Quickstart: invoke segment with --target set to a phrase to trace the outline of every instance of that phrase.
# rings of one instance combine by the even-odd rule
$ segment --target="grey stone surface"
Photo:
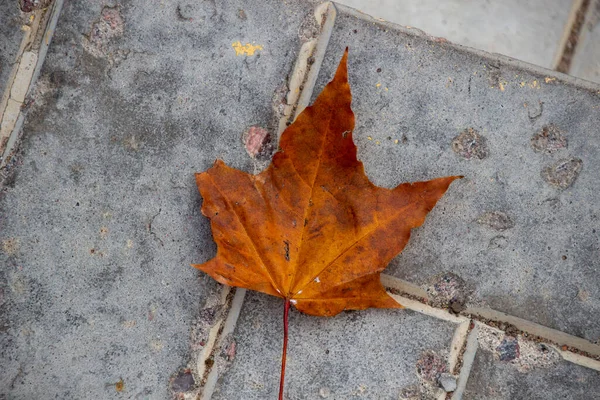
[[[600,83],[600,0],[591,0],[586,19],[581,31],[581,34],[575,54],[572,61],[570,73],[576,76]]]
[[[250,171],[255,167],[241,144],[242,131],[254,124],[273,130],[277,122],[273,95],[280,92],[293,65],[301,41],[298,35],[303,17],[312,13],[312,3],[269,1],[203,1],[119,2],[105,8],[101,1],[66,1],[35,95],[35,104],[27,117],[21,149],[7,169],[8,177],[0,195],[0,320],[0,397],[15,399],[49,398],[94,399],[125,398],[168,399],[169,377],[188,362],[190,328],[208,292],[215,290],[215,282],[189,266],[213,258],[215,250],[207,220],[199,214],[200,200],[192,173],[207,169],[218,156],[235,167]],[[263,46],[252,56],[236,55],[232,44],[239,41]],[[118,394],[115,384],[123,379],[124,391]]]
[[[357,16],[349,9],[340,6],[313,97],[332,76],[345,47],[349,46],[349,73],[356,123],[354,138],[368,175],[375,184],[389,188],[406,181],[419,181],[447,175],[465,175],[464,179],[453,184],[420,229],[415,230],[404,252],[391,263],[385,272],[426,287],[437,274],[452,272],[461,277],[474,292],[470,303],[486,306],[594,341],[600,340],[600,299],[600,191],[600,137],[596,134],[600,125],[600,86],[580,86],[579,81],[541,69],[535,71],[509,59],[476,53],[450,44],[437,42],[398,27]],[[483,159],[466,159],[452,149],[453,139],[470,127],[484,138],[489,154]],[[564,159],[577,159],[582,161],[563,164],[581,167],[580,173],[566,190],[543,179],[542,171]],[[555,124],[566,136],[567,146],[552,152],[537,152],[531,146],[531,139],[545,127]],[[495,223],[481,224],[476,221],[492,212],[504,213],[511,223],[498,230]],[[554,171],[566,179],[575,171]]]
[[[21,30],[20,11],[16,1],[10,0],[0,0],[0,99],[3,94],[19,48],[23,34]]]
[[[463,399],[468,400],[551,400],[559,399],[582,400],[594,399],[600,397],[600,372],[564,361],[546,368],[536,368],[523,372],[519,371],[514,365],[495,359],[491,352],[479,349],[476,355],[467,384]]]
[[[290,313],[285,399],[316,399],[320,398],[341,399],[355,398],[382,399],[397,399],[401,391],[419,384],[416,367],[418,359],[426,352],[432,351],[441,356],[447,355],[456,325],[407,310],[372,310],[347,312],[331,318],[323,318],[304,315],[294,310]],[[255,293],[248,293],[234,334],[236,342],[236,356],[230,370],[223,375],[213,399],[225,400],[242,399],[246,400],[276,398],[278,393],[283,326],[282,319],[283,301],[277,298]]]
[[[556,55],[560,50],[560,42],[571,10],[572,2],[563,0],[535,0],[531,1],[507,0],[473,1],[451,0],[424,0],[420,1],[402,0],[340,0],[339,3],[358,9],[368,14],[394,23],[418,28],[432,35],[445,38],[459,44],[509,56],[552,69]]]

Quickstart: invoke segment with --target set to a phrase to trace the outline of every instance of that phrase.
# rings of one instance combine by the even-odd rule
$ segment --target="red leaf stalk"
[[[281,374],[280,381],[279,400],[283,400],[284,386],[285,375],[286,359],[287,352],[288,334],[288,320],[290,304],[290,299],[286,298],[284,305],[284,315],[283,319],[284,325],[284,334],[282,356]]]

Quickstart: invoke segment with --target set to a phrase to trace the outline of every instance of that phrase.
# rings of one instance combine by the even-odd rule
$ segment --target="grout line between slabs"
[[[292,73],[289,82],[289,89],[286,101],[287,104],[282,117],[279,122],[278,137],[280,137],[283,132],[287,127],[308,105],[313,92],[315,83],[319,73],[329,41],[335,20],[336,12],[335,6],[330,2],[325,2],[315,8],[314,15],[316,22],[321,26],[321,31],[318,38],[314,38],[302,45]]]
[[[236,288],[234,296],[226,319],[221,332],[220,332],[218,340],[211,353],[223,346],[225,338],[226,338],[234,332],[241,310],[247,289]],[[219,375],[219,369],[215,362],[208,373],[199,400],[208,400],[212,397],[218,381]]]
[[[469,333],[467,337],[465,351],[462,360],[462,365],[457,382],[457,388],[453,393],[451,399],[454,400],[461,400],[465,390],[478,347],[478,323],[475,323],[474,328]]]
[[[32,14],[35,24],[27,29],[21,43],[17,60],[13,69],[0,105],[0,156],[0,168],[5,165],[14,151],[24,120],[24,115],[21,110],[26,101],[26,96],[34,85],[43,65],[63,4],[65,0],[54,0],[50,9],[38,10]]]
[[[589,368],[597,369],[594,366],[596,362],[600,363],[600,346],[588,341],[588,340],[517,317],[493,309],[478,307],[468,307],[458,316],[453,315],[447,310],[433,307],[426,304],[428,300],[427,295],[423,295],[423,290],[408,282],[382,273],[382,282],[386,288],[418,298],[418,301],[398,294],[390,294],[407,308],[418,311],[430,316],[454,322],[460,322],[457,318],[474,319],[481,323],[488,321],[505,323],[519,330],[538,337],[560,346],[566,346],[570,353],[579,352],[578,357],[567,356],[571,362],[584,366],[593,365]],[[589,363],[585,360],[595,361]],[[568,351],[562,350],[561,354]]]
[[[572,6],[569,18],[565,26],[554,64],[554,68],[561,73],[569,73],[572,62],[573,59],[577,50],[577,46],[580,40],[587,13],[590,6],[591,0],[574,0]]]
[[[571,8],[570,9],[568,18],[563,27],[563,31],[552,62],[552,68],[556,71],[562,59],[565,47],[567,43],[578,12],[581,7],[584,0],[572,0]]]
[[[449,372],[453,374],[457,368],[462,351],[466,344],[468,339],[469,330],[471,322],[470,320],[466,320],[458,325],[458,326],[455,330],[451,344],[450,353],[448,359],[448,368]]]

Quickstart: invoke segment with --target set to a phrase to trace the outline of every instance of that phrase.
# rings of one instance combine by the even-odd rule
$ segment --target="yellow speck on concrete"
[[[232,47],[233,47],[236,53],[236,56],[244,55],[248,56],[252,56],[258,51],[263,49],[264,48],[260,45],[255,45],[248,43],[244,45],[242,45],[240,41],[239,41],[232,43]]]
[[[380,144],[380,141],[378,141],[374,142],[378,145]]]
[[[499,82],[499,87],[501,91],[505,91],[505,84],[507,83],[503,82]]]
[[[398,138],[397,140],[396,138],[394,141],[395,144],[398,144],[399,142]]]
[[[386,86],[384,89],[385,91],[389,91],[389,90]]]
[[[381,87],[381,83],[377,83],[376,86],[377,88]]]
[[[373,140],[371,136],[368,136],[367,139],[369,140]]]
[[[131,328],[135,327],[136,323],[136,321],[134,320],[127,320],[122,322],[122,326],[126,328]]]
[[[164,345],[162,341],[158,339],[154,339],[150,341],[150,346],[155,352],[159,352],[163,349]]]
[[[532,88],[538,88],[538,90],[540,86],[539,85],[537,80],[532,81],[529,85]]]
[[[526,84],[526,82],[522,81],[524,82],[520,82],[519,86],[520,84],[520,87],[524,87]]]
[[[547,83],[547,84],[556,80],[556,78],[554,77],[545,77],[545,83]]]

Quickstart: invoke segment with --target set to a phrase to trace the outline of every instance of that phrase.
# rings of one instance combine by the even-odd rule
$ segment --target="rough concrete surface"
[[[250,126],[277,127],[277,100],[295,61],[302,18],[312,13],[313,4],[304,2],[257,1],[205,1],[99,2],[90,0],[66,2],[25,124],[21,150],[11,161],[0,199],[0,288],[0,397],[15,399],[50,398],[95,398],[168,399],[169,378],[188,362],[190,330],[206,296],[217,287],[214,281],[189,266],[212,258],[215,251],[207,220],[199,213],[201,203],[192,173],[207,169],[218,156],[237,168],[252,171],[255,165],[242,146],[242,133]],[[241,54],[236,55],[235,43],[240,41]]]
[[[393,261],[385,272],[427,288],[436,276],[450,271],[462,278],[473,292],[470,303],[495,309],[596,342],[600,337],[600,303],[600,191],[600,135],[600,87],[579,86],[566,76],[534,71],[509,60],[476,53],[355,14],[352,10],[339,5],[338,14],[313,95],[331,78],[345,47],[349,46],[349,73],[356,123],[354,137],[367,174],[376,185],[391,187],[406,181],[419,181],[447,175],[464,175],[465,179],[455,182],[430,214],[422,227],[413,231],[413,236],[402,254]],[[552,140],[552,152],[532,148],[532,141],[549,125],[555,125],[566,139],[568,145],[556,149]],[[470,128],[484,139],[453,146],[453,141]],[[478,153],[483,157],[468,157]]]
[[[6,87],[7,81],[11,71],[20,46],[23,33],[21,30],[20,11],[17,2],[12,0],[0,0],[0,99]]]
[[[583,78],[600,83],[600,0],[591,0],[584,24],[581,30],[581,34],[571,66],[570,73]]]
[[[590,369],[561,360],[556,364],[546,367],[535,368],[521,373],[512,363],[494,358],[492,352],[479,349],[476,355],[467,384],[463,399],[468,400],[546,400],[555,399],[586,400],[598,398],[600,394],[600,373]]]
[[[338,399],[362,398],[377,399],[398,399],[402,391],[419,390],[420,382],[417,373],[417,363],[428,366],[427,353],[439,355],[441,369],[446,365],[444,357],[448,354],[455,324],[439,320],[407,310],[371,310],[346,312],[332,318],[306,316],[294,310],[290,313],[285,399],[317,399],[321,398]],[[235,337],[237,351],[231,369],[223,375],[213,399],[225,400],[242,399],[246,400],[276,398],[279,390],[279,377],[283,331],[282,317],[283,303],[281,299],[255,293],[248,293],[236,328]],[[434,370],[423,368],[422,374],[433,381],[444,371]]]
[[[528,1],[510,0],[475,1],[453,0],[424,0],[420,1],[402,0],[340,0],[339,3],[358,9],[370,15],[395,23],[420,29],[432,35],[445,38],[455,43],[505,55],[552,69],[555,58],[560,49],[560,42],[569,17],[572,1],[568,0],[533,0]]]

